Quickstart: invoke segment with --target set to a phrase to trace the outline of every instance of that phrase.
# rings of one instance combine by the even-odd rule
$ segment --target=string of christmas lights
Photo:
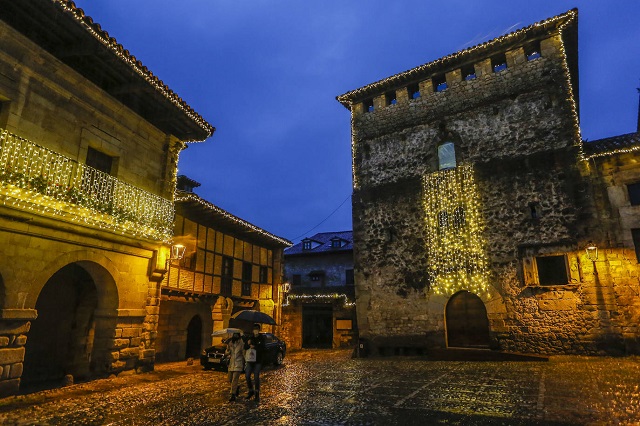
[[[289,306],[289,300],[294,300],[325,299],[335,299],[344,298],[344,306],[349,307],[355,306],[355,302],[350,301],[347,295],[343,294],[334,293],[332,294],[311,295],[303,294],[287,294],[284,304],[281,306]]]
[[[90,17],[85,15],[82,9],[77,8],[73,2],[68,0],[53,0],[53,2],[58,4],[62,9],[70,13],[90,34],[124,62],[128,64],[132,69],[167,99],[186,114],[191,119],[207,132],[207,136],[203,140],[211,136],[215,129],[198,114],[183,100],[174,92],[160,80],[138,60],[132,55],[120,44],[104,30],[98,31],[95,30],[93,21]],[[200,141],[190,141],[193,142],[202,142]]]
[[[603,152],[592,154],[584,157],[585,160],[589,160],[589,159],[607,156],[620,154],[627,153],[631,153],[640,150],[640,145],[636,145],[629,147],[625,148],[621,148]]]
[[[432,283],[432,288],[435,294],[451,295],[461,290],[468,290],[476,294],[486,293],[488,289],[488,261],[485,249],[485,242],[482,234],[484,227],[480,212],[479,196],[475,182],[472,166],[468,164],[462,164],[455,168],[435,172],[424,177],[424,205],[426,225],[427,261],[428,273]]]
[[[112,176],[92,168],[4,130],[0,129],[0,198],[4,204],[26,210],[65,217],[74,221],[121,233],[167,242],[171,240],[174,212],[173,205],[171,201],[123,182]]]
[[[222,216],[233,221],[239,225],[257,232],[279,243],[288,247],[294,245],[289,241],[270,233],[248,222],[243,220],[220,208],[211,203],[204,200],[195,194],[189,193],[177,192],[173,200],[177,202],[194,201]]]

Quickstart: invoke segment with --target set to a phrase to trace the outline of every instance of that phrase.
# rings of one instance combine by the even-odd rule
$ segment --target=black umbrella
[[[276,325],[275,321],[272,317],[265,313],[259,311],[253,310],[242,310],[233,315],[231,318],[235,319],[255,323],[261,323],[271,325]]]

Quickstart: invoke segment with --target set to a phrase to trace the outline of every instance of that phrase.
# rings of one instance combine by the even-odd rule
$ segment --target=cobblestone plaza
[[[276,369],[268,368],[263,375],[262,397],[259,405],[243,400],[228,404],[228,389],[225,373],[204,370],[196,363],[190,366],[183,362],[157,365],[155,372],[129,375],[0,399],[0,423],[4,425],[67,425],[94,424],[117,425],[233,425],[251,424],[278,425],[390,425],[394,424],[509,425],[638,424],[640,420],[640,362],[638,358],[553,357],[547,362],[487,362],[431,361],[422,357],[395,357],[371,359],[350,359],[350,351],[306,351],[290,354],[283,366]]]

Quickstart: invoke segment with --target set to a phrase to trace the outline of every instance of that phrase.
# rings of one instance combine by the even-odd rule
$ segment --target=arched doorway
[[[187,328],[186,356],[186,358],[195,358],[199,357],[202,346],[202,321],[199,315],[195,315],[190,321]]]
[[[105,371],[107,367],[104,362],[107,357],[108,347],[106,343],[112,335],[114,327],[113,321],[95,315],[97,310],[114,311],[117,306],[117,292],[111,276],[98,265],[91,262],[78,262],[65,265],[50,277],[40,292],[35,305],[38,315],[37,319],[32,322],[25,349],[24,367],[21,384],[27,386],[34,383],[54,382],[69,374],[73,375],[75,380],[84,379]],[[98,284],[93,275],[103,278],[103,282]]]
[[[445,316],[446,322],[447,342],[449,347],[457,347],[484,348],[489,347],[490,342],[489,335],[489,324],[486,309],[481,299],[474,294],[467,291],[461,291],[452,296],[447,304]]]

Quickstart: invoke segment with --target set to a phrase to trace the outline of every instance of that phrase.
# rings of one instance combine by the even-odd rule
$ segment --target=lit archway
[[[445,313],[447,340],[447,346],[452,347],[488,348],[490,344],[489,329],[489,323],[485,306],[481,299],[474,294],[467,291],[461,291],[454,294],[449,300],[446,306]]]

